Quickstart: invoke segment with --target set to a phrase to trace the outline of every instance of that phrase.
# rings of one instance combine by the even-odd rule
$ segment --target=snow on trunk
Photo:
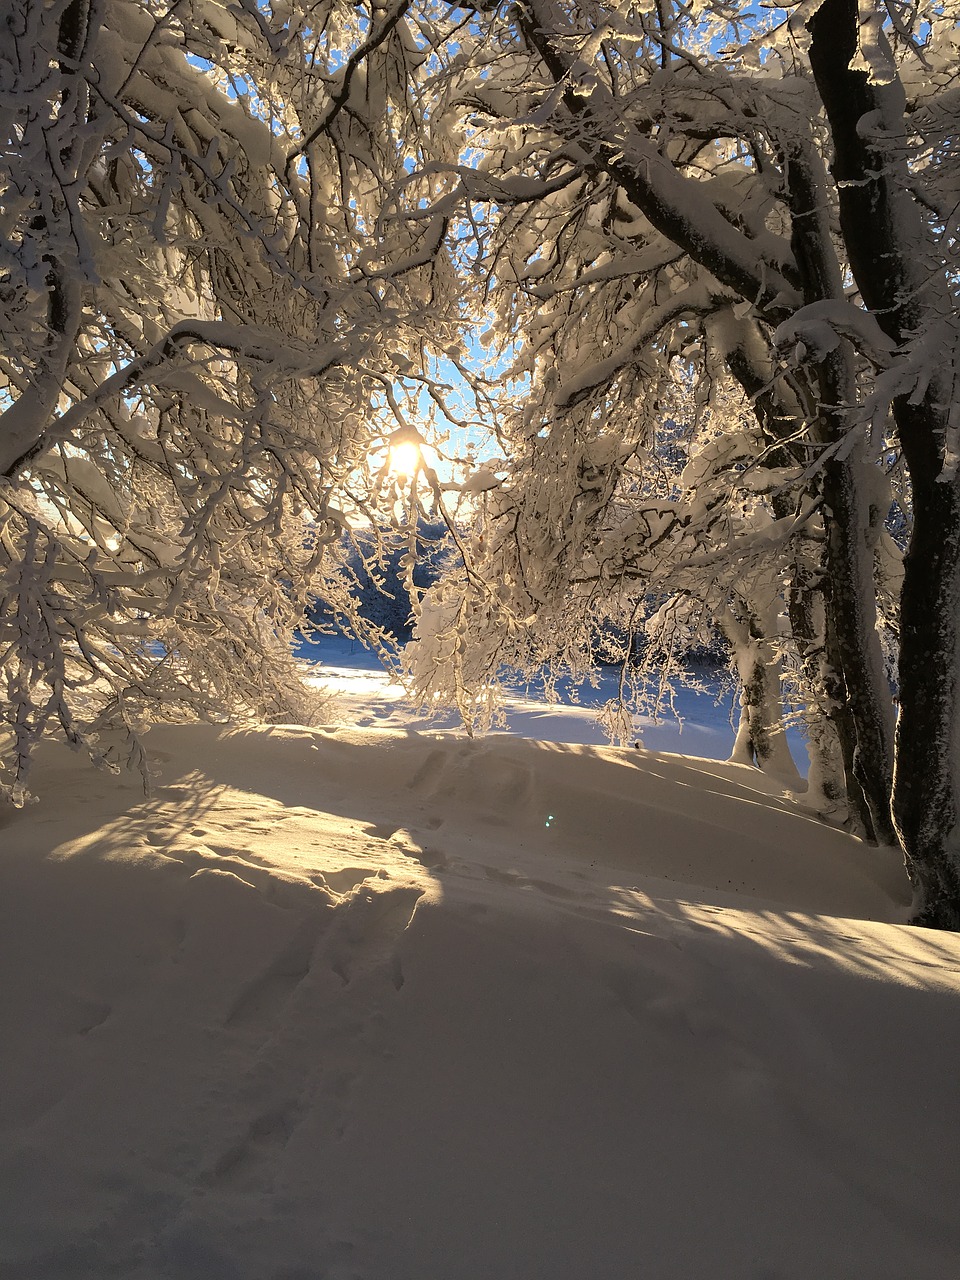
[[[793,789],[800,789],[802,782],[785,737],[780,691],[781,666],[775,645],[755,610],[730,608],[724,617],[724,631],[734,651],[735,660],[742,687],[739,724],[733,749],[729,758],[732,763],[755,764],[763,771],[782,780]]]

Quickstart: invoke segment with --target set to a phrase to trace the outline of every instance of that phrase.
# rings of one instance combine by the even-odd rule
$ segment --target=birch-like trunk
[[[788,745],[784,729],[781,690],[782,671],[778,652],[758,614],[742,600],[726,611],[723,621],[724,632],[733,650],[741,685],[740,719],[734,747],[729,758],[731,762],[754,765],[794,789],[800,789],[802,782]]]

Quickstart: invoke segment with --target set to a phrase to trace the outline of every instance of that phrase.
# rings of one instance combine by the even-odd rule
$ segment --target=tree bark
[[[858,398],[853,348],[845,338],[817,364],[811,394],[811,435],[827,454],[819,475],[825,533],[827,638],[845,713],[837,721],[851,801],[865,825],[868,837],[885,846],[898,844],[891,816],[894,752],[894,711],[878,634],[869,496],[865,486],[864,429],[849,420]],[[844,299],[842,272],[833,243],[828,213],[828,184],[821,156],[809,141],[793,142],[784,158],[788,201],[792,217],[792,243],[805,304]],[[840,458],[834,447],[853,431],[860,434]]]
[[[890,807],[893,782],[894,740],[894,717],[890,690],[886,685],[880,641],[876,626],[876,597],[872,558],[867,541],[869,519],[862,487],[858,483],[857,462],[830,457],[822,468],[821,483],[827,544],[825,596],[828,635],[832,638],[833,664],[842,681],[843,699],[853,731],[853,751],[850,755],[846,724],[841,720],[841,738],[848,777],[851,773],[856,786],[847,786],[854,798],[858,788],[869,817],[868,835],[882,845],[897,845]],[[828,414],[821,406],[819,422],[822,427]]]
[[[873,843],[897,844],[889,812],[893,765],[893,719],[889,691],[883,685],[882,655],[876,630],[874,585],[867,543],[867,518],[853,462],[828,459],[818,477],[824,508],[823,570],[814,586],[805,574],[804,591],[820,595],[825,616],[822,634],[811,633],[811,602],[802,603],[797,592],[788,592],[789,616],[808,679],[825,707],[839,742],[850,819],[856,832]],[[836,443],[845,427],[838,399],[852,397],[854,390],[841,382],[848,370],[842,354],[833,368],[819,368],[819,387],[806,416],[800,403],[787,403],[783,381],[777,382],[769,350],[759,332],[740,323],[741,341],[721,352],[731,372],[753,402],[758,421],[768,438],[786,440],[796,436],[807,416],[814,439],[821,444]],[[836,755],[824,733],[815,732],[816,781],[828,798]],[[771,454],[770,465],[788,466],[809,461],[802,453],[796,457],[785,444]],[[773,508],[778,519],[791,514],[788,495],[774,495]],[[805,265],[802,272],[810,292],[830,285],[820,277],[811,281]],[[808,261],[811,251],[799,256],[802,265]]]
[[[756,611],[743,599],[732,604],[723,620],[723,629],[733,649],[741,684],[741,709],[738,730],[733,750],[729,758],[731,762],[754,765],[796,790],[803,784],[785,737],[781,696],[781,667],[779,656]]]
[[[960,811],[954,767],[958,703],[958,646],[960,642],[960,493],[956,477],[944,473],[947,406],[942,380],[935,372],[924,389],[894,398],[893,410],[912,486],[914,524],[906,558],[901,604],[900,699],[892,809],[916,891],[916,922],[960,930],[960,850],[954,833]],[[951,307],[944,266],[907,187],[904,160],[890,158],[882,144],[883,133],[905,136],[903,87],[898,83],[874,84],[865,72],[849,68],[857,48],[858,0],[825,0],[810,22],[812,69],[831,129],[841,226],[850,265],[863,299],[886,333],[899,345],[924,334]]]

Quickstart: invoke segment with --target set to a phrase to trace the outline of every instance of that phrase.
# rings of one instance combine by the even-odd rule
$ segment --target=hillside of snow
[[[960,937],[905,927],[908,889],[897,861],[817,823],[753,769],[651,752],[396,728],[191,726],[156,728],[148,737],[158,777],[148,798],[136,777],[101,774],[64,748],[46,747],[33,780],[39,804],[0,814],[0,1036],[0,1275],[15,1280],[847,1280],[946,1280],[960,1273],[960,1116],[955,1075],[960,1036]]]

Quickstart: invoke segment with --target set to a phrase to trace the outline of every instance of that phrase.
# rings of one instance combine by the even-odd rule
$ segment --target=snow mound
[[[47,749],[35,779],[40,805],[0,817],[0,987],[1,1274],[32,1280],[608,1280],[713,1278],[945,1280],[960,1259],[955,1058],[960,1039],[960,938],[904,927],[904,876],[892,860],[812,821],[752,769],[645,752],[382,730],[158,728],[149,735],[160,776],[148,799],[134,778],[99,775],[65,750]]]

